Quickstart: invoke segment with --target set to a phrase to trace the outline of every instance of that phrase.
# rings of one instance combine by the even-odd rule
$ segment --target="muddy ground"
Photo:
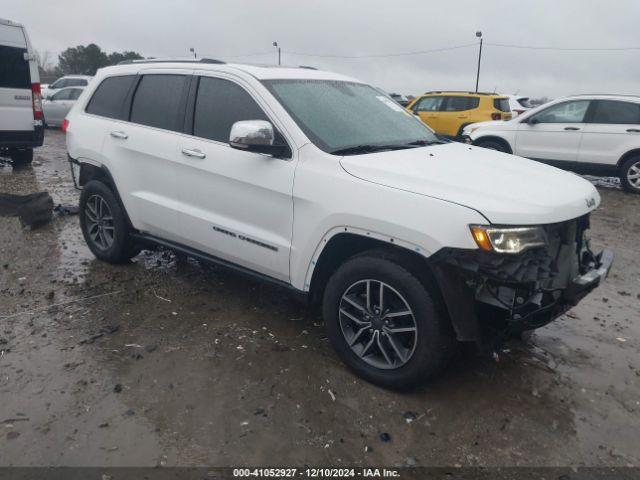
[[[617,258],[609,281],[558,321],[538,331],[528,343],[513,342],[503,363],[462,354],[439,380],[411,394],[392,393],[364,383],[344,368],[332,352],[319,319],[281,291],[220,269],[179,261],[171,253],[143,253],[129,266],[113,266],[95,260],[83,242],[77,216],[57,217],[48,226],[32,231],[24,230],[16,218],[0,218],[0,465],[213,465],[513,465],[640,465],[640,252],[640,196],[627,195],[609,182],[598,182],[603,204],[593,217],[592,235],[595,246],[614,248]],[[77,203],[66,161],[63,134],[49,130],[44,148],[39,149],[32,168],[14,172],[10,166],[0,166],[0,192],[16,193],[48,190],[56,203]]]

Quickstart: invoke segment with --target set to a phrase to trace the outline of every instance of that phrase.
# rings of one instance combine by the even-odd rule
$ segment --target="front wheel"
[[[352,258],[345,263],[332,275],[326,287],[323,302],[323,315],[329,339],[341,360],[363,378],[382,387],[396,389],[408,389],[423,383],[441,371],[451,356],[455,342],[450,322],[438,307],[432,286],[423,283],[393,258],[382,252],[373,251]]]
[[[627,160],[621,167],[620,176],[621,184],[626,191],[634,193],[640,194],[640,156],[636,156]]]
[[[13,163],[14,167],[18,168],[27,166],[31,164],[33,160],[34,154],[33,149],[27,149],[23,150],[15,150],[10,153],[10,157]]]
[[[478,140],[475,146],[507,153],[508,151],[504,144],[498,141],[492,140]]]

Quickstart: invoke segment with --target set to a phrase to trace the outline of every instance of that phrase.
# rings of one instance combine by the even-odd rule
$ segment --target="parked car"
[[[389,96],[395,101],[402,106],[405,107],[410,103],[410,101],[407,97],[400,94],[394,93],[390,93]]]
[[[594,185],[578,176],[499,152],[439,140],[422,122],[371,86],[349,77],[316,70],[231,64],[205,59],[198,61],[141,61],[102,69],[65,119],[68,154],[81,189],[79,223],[88,246],[98,259],[114,263],[126,262],[144,247],[160,245],[279,285],[321,306],[329,338],[340,358],[362,377],[384,387],[403,388],[423,382],[444,368],[458,340],[475,342],[490,353],[500,337],[545,325],[575,304],[607,276],[613,257],[610,251],[594,254],[585,239],[590,213],[601,202]]]
[[[93,77],[86,75],[68,75],[58,79],[51,84],[46,86],[48,87],[42,91],[44,99],[48,98],[53,95],[60,90],[64,88],[73,87],[78,87],[83,88],[87,86]]]
[[[619,95],[581,95],[558,99],[530,111],[508,122],[486,122],[467,126],[463,134],[472,144],[529,158],[580,173],[607,176],[618,176],[625,190],[640,194],[640,97]]]
[[[427,93],[413,100],[407,107],[438,134],[450,138],[459,139],[465,126],[470,124],[487,120],[506,120],[512,118],[508,97],[491,93],[457,92],[436,91]]]
[[[513,95],[508,95],[509,100],[509,104],[512,114],[514,118],[519,115],[527,111],[532,108],[528,97]]]
[[[46,126],[54,126],[58,127],[62,125],[64,119],[81,94],[84,89],[77,87],[68,87],[59,90],[53,95],[43,101],[43,108]]]
[[[0,155],[10,158],[15,166],[21,166],[31,163],[33,158],[33,148],[43,145],[44,130],[39,75],[37,65],[32,47],[25,29],[22,25],[8,20],[0,19]]]

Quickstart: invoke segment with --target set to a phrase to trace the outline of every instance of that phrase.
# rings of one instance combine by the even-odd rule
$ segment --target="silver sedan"
[[[61,126],[64,119],[79,97],[83,90],[83,88],[75,87],[69,87],[67,88],[63,88],[47,99],[43,100],[43,108],[45,121],[47,126]]]

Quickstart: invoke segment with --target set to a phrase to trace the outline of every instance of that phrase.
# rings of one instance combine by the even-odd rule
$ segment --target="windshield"
[[[326,152],[338,154],[354,154],[383,149],[389,149],[440,143],[439,139],[425,125],[406,110],[388,97],[372,87],[364,84],[343,81],[287,79],[288,80],[269,80],[263,82],[284,107],[313,143]]]

